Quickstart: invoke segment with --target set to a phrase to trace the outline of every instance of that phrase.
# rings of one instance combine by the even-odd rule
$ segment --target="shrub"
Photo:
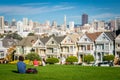
[[[26,58],[30,60],[31,61],[35,60],[33,59],[41,60],[40,56],[36,53],[30,53],[26,55]]]
[[[93,55],[87,54],[89,55],[84,55],[84,61],[88,63],[88,64],[92,61],[94,61],[94,59]]]
[[[12,64],[15,64],[19,61],[17,60],[15,60],[8,63]]]
[[[111,61],[112,60],[113,62],[114,58],[114,55],[105,55],[104,57],[103,55],[103,60],[106,61]]]
[[[68,63],[73,64],[73,62],[78,62],[78,60],[76,56],[69,56],[68,58],[67,56],[66,62],[70,62]]]
[[[46,63],[52,64],[57,63],[60,61],[56,58],[52,57],[51,58],[47,58],[46,61]]]

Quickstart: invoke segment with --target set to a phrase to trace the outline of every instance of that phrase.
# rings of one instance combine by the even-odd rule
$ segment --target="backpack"
[[[26,73],[34,73],[32,74],[38,73],[37,69],[35,68],[28,68],[26,71]]]

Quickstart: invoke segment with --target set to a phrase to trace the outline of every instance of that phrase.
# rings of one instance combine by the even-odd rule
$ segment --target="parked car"
[[[95,63],[92,65],[97,66],[109,66],[109,67],[113,66],[113,62],[105,61],[101,62]]]

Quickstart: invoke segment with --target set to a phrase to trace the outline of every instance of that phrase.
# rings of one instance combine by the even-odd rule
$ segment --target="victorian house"
[[[77,56],[77,47],[76,43],[79,37],[79,35],[77,34],[70,34],[72,35],[68,35],[62,40],[61,45],[61,54],[60,52],[61,57],[67,58],[69,56]]]
[[[45,45],[46,45],[46,56],[49,57],[55,57],[60,58],[61,47],[61,43],[60,45],[61,41],[66,37],[64,36],[52,36]]]
[[[111,55],[109,54],[114,55],[114,44],[115,34],[112,32],[102,32],[97,38],[95,41],[95,57],[96,61],[98,61],[102,62],[103,60],[103,56],[106,55]]]
[[[26,55],[32,51],[34,51],[33,47],[33,43],[34,45],[38,38],[37,36],[28,36],[22,39],[22,40],[17,43],[16,48],[16,56],[22,55]]]
[[[94,33],[87,33],[83,34],[80,38],[79,36],[79,40],[77,41],[78,51],[78,58],[79,62],[84,62],[84,55],[86,55],[90,54],[94,56],[95,50],[95,41],[97,37],[101,34],[101,32],[98,32]]]
[[[120,34],[116,37],[115,42],[115,56],[120,58]]]

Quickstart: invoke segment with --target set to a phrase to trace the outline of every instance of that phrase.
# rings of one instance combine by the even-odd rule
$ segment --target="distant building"
[[[4,21],[4,25],[7,26],[9,25],[8,21]]]
[[[31,20],[29,20],[28,25],[32,27],[33,27],[33,21]]]
[[[92,23],[92,27],[94,27],[95,31],[100,31],[98,32],[104,31],[105,27],[105,22],[104,21],[94,20]]]
[[[16,20],[14,18],[11,23],[11,26],[16,26]]]
[[[57,22],[55,21],[52,22],[52,27],[55,28],[57,27]]]
[[[69,22],[69,28],[70,30],[74,30],[74,21],[70,21],[72,22]]]
[[[110,20],[108,25],[110,30],[112,31],[115,30],[115,20]]]
[[[120,17],[116,17],[115,22],[115,30],[120,30]]]
[[[2,16],[0,16],[0,29],[4,29],[4,17]]]
[[[83,14],[82,17],[82,25],[89,23],[88,22],[88,15],[87,14]]]
[[[65,31],[67,27],[66,20],[66,14],[64,17],[64,29]]]
[[[23,18],[23,25],[27,26],[28,24],[28,18]]]

